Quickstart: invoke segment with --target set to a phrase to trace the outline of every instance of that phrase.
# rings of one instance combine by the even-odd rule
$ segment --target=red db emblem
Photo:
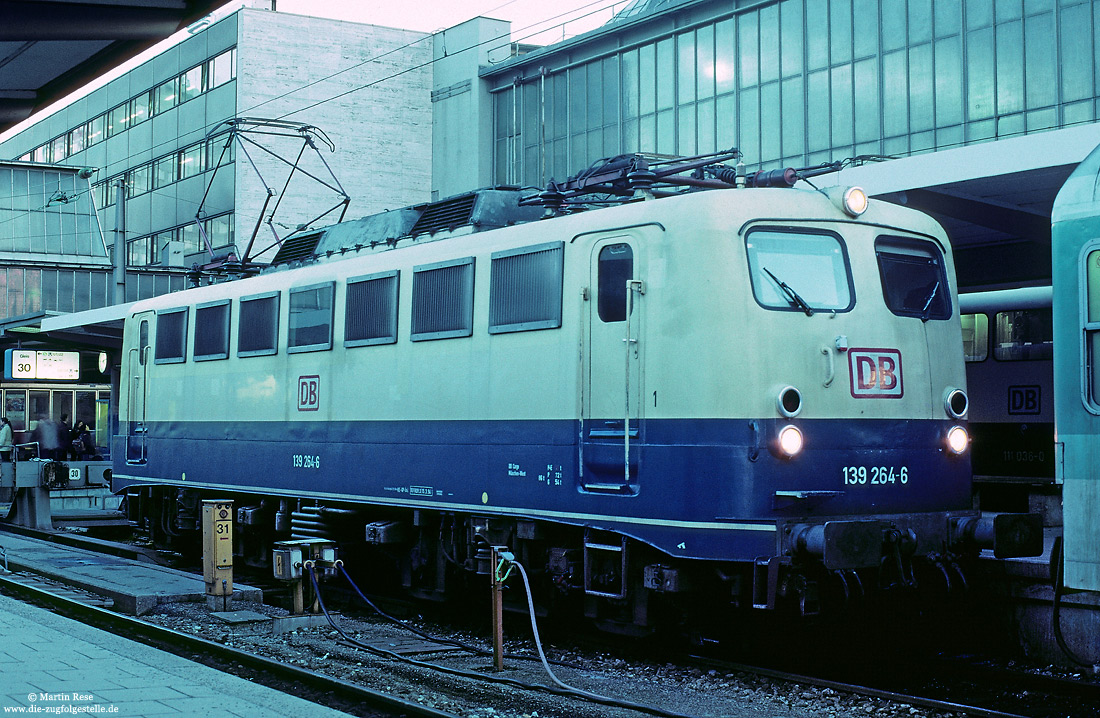
[[[317,411],[319,408],[319,376],[314,375],[299,377],[298,386],[298,398],[297,409],[300,411]]]
[[[853,348],[848,351],[851,394],[854,398],[901,398],[903,394],[901,352],[894,349]]]

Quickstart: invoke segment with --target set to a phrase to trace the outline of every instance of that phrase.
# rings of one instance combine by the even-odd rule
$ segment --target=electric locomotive
[[[661,166],[632,155],[608,161],[530,198],[514,190],[485,191],[344,223],[285,242],[271,271],[138,302],[126,322],[114,486],[127,494],[128,511],[161,541],[194,541],[201,498],[235,499],[239,555],[262,564],[274,540],[322,536],[339,542],[350,569],[390,578],[416,596],[443,599],[470,585],[485,544],[507,546],[535,577],[543,604],[580,611],[609,630],[647,631],[669,614],[738,608],[816,612],[834,602],[920,585],[924,568],[938,582],[957,576],[957,559],[989,546],[1001,556],[1037,553],[1034,521],[1014,514],[985,520],[972,510],[962,345],[950,245],[938,223],[916,211],[868,199],[861,191],[800,189],[794,170],[749,176],[710,160]],[[616,206],[571,212],[592,193]],[[678,184],[673,175],[686,167],[696,171]]]

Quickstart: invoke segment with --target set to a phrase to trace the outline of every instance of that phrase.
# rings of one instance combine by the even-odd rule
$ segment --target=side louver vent
[[[270,264],[274,265],[283,264],[312,257],[323,232],[318,231],[290,237],[283,241],[282,245]]]
[[[477,200],[477,194],[469,194],[445,200],[428,205],[410,232],[413,236],[424,233],[432,233],[442,230],[450,230],[471,223],[471,216]]]

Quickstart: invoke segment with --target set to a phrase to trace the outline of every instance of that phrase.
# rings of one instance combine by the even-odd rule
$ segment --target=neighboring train
[[[938,223],[916,211],[867,199],[861,192],[741,187],[636,201],[534,221],[512,191],[488,191],[345,223],[284,245],[280,254],[309,256],[251,278],[209,285],[136,303],[126,323],[113,486],[126,492],[130,517],[147,525],[159,542],[197,542],[201,499],[234,498],[240,553],[258,564],[269,559],[271,543],[295,535],[336,539],[351,570],[392,578],[420,597],[442,598],[469,587],[483,543],[508,546],[534,575],[544,605],[572,606],[609,630],[646,630],[687,610],[717,617],[734,606],[808,612],[891,588],[952,588],[962,560],[989,545],[1001,556],[1037,553],[1035,517],[1008,515],[985,521],[973,510],[962,342],[950,245]]]
[[[1074,171],[1056,197],[1052,213],[1052,258],[1055,420],[1060,454],[1057,467],[1063,486],[1064,586],[1100,592],[1100,360],[1100,204],[1100,148],[1096,148]]]
[[[1042,286],[959,294],[966,366],[972,460],[978,507],[984,511],[1040,511],[1048,524],[1060,524],[1060,492],[1055,483],[1055,457],[1051,286]]]

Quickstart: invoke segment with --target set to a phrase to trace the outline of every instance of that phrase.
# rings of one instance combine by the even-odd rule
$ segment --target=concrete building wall
[[[348,219],[429,200],[431,182],[431,36],[425,33],[278,13],[251,10],[241,12],[238,45],[237,99],[239,116],[275,119],[315,126],[334,143],[335,152],[318,142],[317,147],[351,200]],[[291,183],[275,217],[274,229],[281,237],[335,206],[340,200],[339,194],[300,174]],[[235,196],[239,242],[243,249],[256,223],[266,195],[265,185],[238,151]],[[289,168],[257,147],[246,145],[266,183],[282,195]],[[257,141],[293,162],[303,144],[299,138],[256,137]],[[331,183],[328,169],[308,148],[301,164],[306,171]],[[274,238],[266,224],[258,233],[257,248],[270,246]],[[311,224],[320,227],[338,220],[338,211]]]

